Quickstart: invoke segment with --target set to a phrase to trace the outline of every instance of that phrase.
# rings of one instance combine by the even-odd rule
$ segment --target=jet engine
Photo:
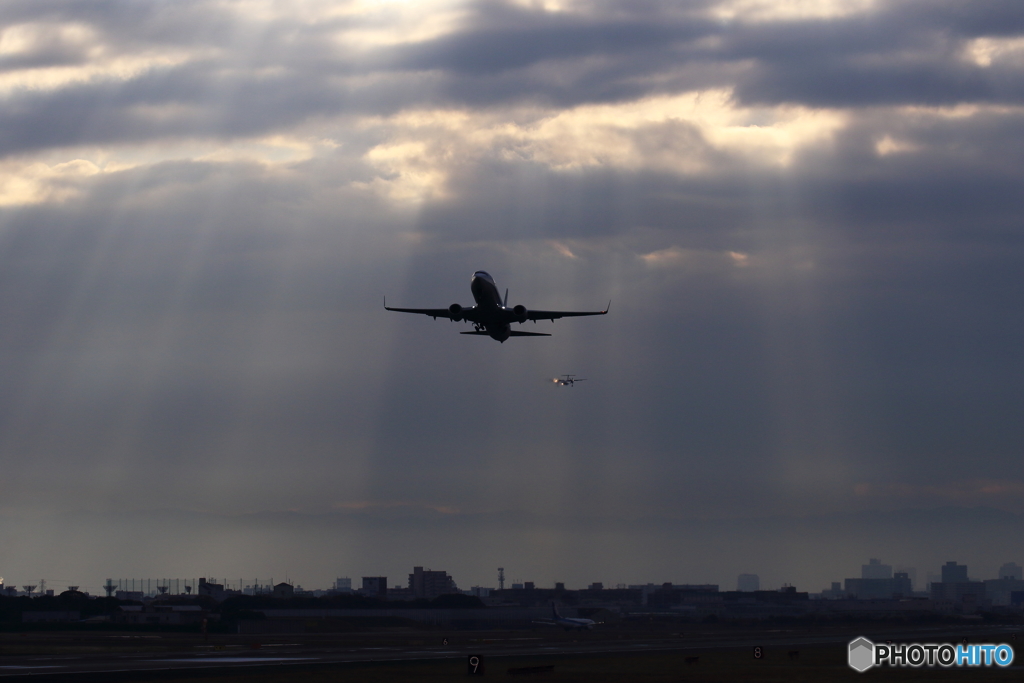
[[[518,322],[522,323],[526,322],[528,313],[528,309],[524,306],[520,304],[515,306],[512,310],[515,317]]]
[[[457,322],[462,320],[462,306],[457,303],[453,303],[448,309],[452,320]]]

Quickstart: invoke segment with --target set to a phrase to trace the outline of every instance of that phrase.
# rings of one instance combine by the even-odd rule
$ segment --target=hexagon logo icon
[[[874,643],[863,637],[860,637],[849,643],[848,658],[848,662],[850,667],[859,672],[863,672],[870,668],[874,665]]]

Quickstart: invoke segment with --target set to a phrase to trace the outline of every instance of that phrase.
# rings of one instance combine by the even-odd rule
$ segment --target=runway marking
[[[34,669],[57,668],[65,668],[64,665],[0,665],[0,669]]]
[[[289,662],[293,662],[306,661],[317,658],[305,657],[214,657],[170,659],[151,659],[146,661],[157,663],[208,663],[212,662],[233,663]]]

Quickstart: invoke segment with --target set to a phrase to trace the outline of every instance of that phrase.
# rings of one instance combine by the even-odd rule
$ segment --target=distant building
[[[893,579],[893,573],[891,565],[885,565],[881,564],[880,560],[871,558],[868,565],[862,565],[862,579]]]
[[[906,573],[911,581],[911,590],[916,590],[918,586],[917,577],[917,571],[915,567],[897,566],[893,568],[895,573]]]
[[[416,598],[427,599],[433,599],[441,595],[457,593],[459,592],[452,578],[445,571],[437,571],[425,570],[421,567],[414,567],[414,571],[408,577],[409,588]]]
[[[831,588],[822,591],[820,595],[821,599],[832,600],[840,599],[848,597],[846,592],[843,589],[841,582],[831,582]]]
[[[412,589],[398,585],[395,585],[388,590],[386,598],[389,602],[396,601],[408,601],[415,600],[417,596],[415,594]]]
[[[603,583],[599,582],[595,582],[588,586],[588,590],[593,591],[599,591],[603,590]]]
[[[998,579],[1020,580],[1024,579],[1024,569],[1012,561],[1001,566],[998,575]]]
[[[931,583],[931,600],[938,602],[943,601],[954,604],[955,608],[965,613],[972,613],[988,604],[984,582],[961,581],[953,582],[944,582]],[[966,573],[966,567],[963,568]]]
[[[287,599],[294,597],[294,587],[290,584],[282,582],[283,583],[276,584],[273,588],[272,595],[274,598]]]
[[[334,585],[334,590],[341,592],[352,592],[352,582],[351,578],[337,578]]]
[[[932,601],[951,603],[957,611],[965,613],[972,613],[985,606],[990,604],[984,583],[979,581],[970,581],[968,577],[968,566],[960,565],[953,561],[948,561],[941,568],[941,582],[932,582],[930,590]]]
[[[941,579],[943,584],[960,583],[965,583],[969,581],[967,571],[967,566],[958,564],[954,561],[948,561],[941,569]]]
[[[667,582],[646,596],[646,604],[654,608],[671,609],[679,605],[721,600],[718,595],[718,585],[709,585],[674,584]]]
[[[199,581],[197,594],[201,596],[208,596],[219,602],[227,598],[228,594],[223,585],[209,582],[204,578],[200,578]]]
[[[890,578],[874,578],[846,579],[844,588],[847,596],[862,600],[872,600],[910,597],[912,593],[912,587],[909,577],[906,573],[900,572]]]
[[[986,599],[994,606],[1011,606],[1013,593],[1024,591],[1024,580],[1011,578],[999,578],[1001,579],[987,580],[983,582]]]
[[[755,574],[739,574],[737,581],[737,591],[742,592],[755,592],[760,590],[759,576]]]
[[[387,577],[362,577],[362,587],[361,592],[367,596],[382,599],[386,599],[387,595]]]

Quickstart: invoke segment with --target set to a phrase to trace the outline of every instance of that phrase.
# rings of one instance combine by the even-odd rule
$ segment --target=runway
[[[863,628],[855,632],[838,629],[702,629],[694,624],[692,631],[656,632],[609,627],[582,633],[565,633],[559,630],[484,632],[424,632],[304,635],[291,637],[262,637],[211,634],[208,639],[185,634],[149,634],[145,635],[77,633],[3,634],[0,643],[0,681],[132,681],[207,678],[272,671],[304,671],[335,667],[340,668],[394,662],[466,661],[471,654],[482,657],[485,662],[528,658],[633,656],[645,653],[673,653],[690,657],[729,649],[741,654],[758,646],[770,656],[780,657],[803,648],[845,645],[860,634],[878,642],[961,642],[964,637],[971,642],[1016,642],[1016,627],[977,624],[945,625],[931,627]]]

